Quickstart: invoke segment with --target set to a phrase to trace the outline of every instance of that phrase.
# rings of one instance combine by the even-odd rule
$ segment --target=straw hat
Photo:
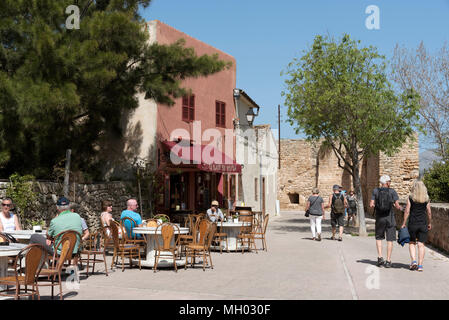
[[[213,200],[211,204],[211,206],[215,206],[213,205],[218,206],[219,206],[219,204],[217,200]]]

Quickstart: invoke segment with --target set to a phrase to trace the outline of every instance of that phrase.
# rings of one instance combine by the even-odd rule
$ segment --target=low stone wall
[[[446,204],[431,204],[432,224],[432,230],[429,231],[428,236],[428,243],[435,247],[443,250],[449,253],[449,204],[445,203]],[[403,212],[399,211],[395,209],[395,213],[396,223],[399,229],[403,222]],[[405,202],[401,202],[401,205],[405,205]]]
[[[118,221],[122,210],[126,209],[126,200],[135,196],[133,183],[129,182],[118,182],[110,182],[91,184],[70,184],[70,191],[69,200],[76,203],[78,206],[77,211],[86,221],[91,232],[97,231],[100,226],[101,202],[104,200],[110,200],[113,204],[113,217]],[[63,193],[63,184],[59,183],[39,181],[35,183],[35,191],[39,195],[34,208],[27,215],[27,217],[36,220],[45,220],[47,227],[51,220],[56,214],[56,201]],[[9,182],[0,182],[0,197],[5,197]]]

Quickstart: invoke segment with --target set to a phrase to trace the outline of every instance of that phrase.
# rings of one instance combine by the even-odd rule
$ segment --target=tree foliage
[[[408,138],[413,138],[413,126],[417,120],[417,96],[412,89],[396,95],[387,78],[385,57],[379,54],[374,46],[360,47],[360,41],[351,40],[349,35],[345,34],[338,42],[330,37],[316,36],[312,47],[300,58],[295,58],[287,67],[286,89],[282,94],[288,107],[288,122],[295,127],[297,134],[301,131],[312,141],[322,140],[331,147],[338,159],[338,165],[352,176],[354,188],[359,198],[359,204],[363,204],[360,180],[360,169],[363,159],[382,151],[390,155],[398,150]],[[364,216],[363,211],[360,216],[362,228]]]
[[[74,170],[92,170],[98,151],[97,143],[101,137],[111,133],[121,136],[120,121],[124,112],[137,107],[136,93],[145,93],[145,98],[172,105],[173,99],[188,93],[188,88],[181,87],[181,80],[190,77],[206,76],[229,67],[229,63],[219,60],[217,55],[197,57],[192,48],[185,48],[182,40],[170,45],[149,44],[147,31],[138,10],[149,5],[151,0],[1,0],[0,5],[0,95],[0,175],[8,175],[12,172],[31,173],[38,177],[50,177],[53,166],[64,158],[66,148],[72,148]],[[68,16],[65,12],[66,8],[74,3],[81,9],[80,29],[67,29],[65,24]]]
[[[423,181],[427,188],[430,199],[435,202],[449,202],[449,162],[434,162],[431,168],[425,170],[424,175]]]
[[[404,90],[411,88],[420,94],[420,102],[421,108],[419,109],[420,121],[428,134],[437,147],[435,151],[438,156],[449,162],[449,49],[447,43],[434,55],[431,55],[425,47],[422,41],[415,51],[402,48],[397,45],[395,49],[391,67],[392,78],[398,86]]]
[[[11,198],[13,200],[14,206],[20,218],[21,223],[24,228],[28,228],[32,223],[28,215],[29,210],[34,206],[37,199],[37,193],[33,189],[35,178],[31,175],[26,175],[22,176],[17,173],[14,173],[9,177],[10,183],[6,191],[6,196]]]

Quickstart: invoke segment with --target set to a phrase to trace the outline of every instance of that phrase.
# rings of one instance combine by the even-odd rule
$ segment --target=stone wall
[[[110,200],[113,204],[113,215],[114,219],[119,220],[121,211],[126,208],[126,200],[136,195],[133,192],[133,184],[129,182],[106,182],[108,183],[88,184],[70,184],[70,191],[69,200],[76,203],[78,206],[77,211],[86,221],[91,232],[97,231],[100,225],[101,204],[102,200]],[[34,191],[38,193],[38,199],[36,205],[26,217],[36,220],[45,220],[47,227],[56,213],[56,201],[62,194],[63,186],[61,183],[47,182],[36,182]],[[10,182],[0,182],[0,197],[4,197],[8,186]]]
[[[281,139],[281,168],[278,172],[278,197],[281,209],[303,209],[307,199],[314,187],[318,188],[322,197],[326,199],[331,192],[333,184],[339,184],[346,190],[352,190],[352,177],[345,171],[339,167],[337,158],[332,150],[321,147],[319,143],[315,144],[309,143],[304,140]],[[368,204],[373,189],[379,186],[379,179],[381,175],[388,174],[392,180],[392,187],[397,190],[399,196],[402,200],[407,197],[413,180],[419,178],[419,149],[417,137],[414,143],[405,143],[398,153],[388,156],[382,153],[363,160],[360,173],[365,208],[369,213]]]
[[[449,204],[431,204],[432,224],[432,230],[429,231],[428,236],[428,243],[435,247],[445,251],[449,253]],[[402,225],[403,221],[403,212],[399,211],[395,209],[396,224],[398,228]],[[400,204],[405,205],[405,201]]]

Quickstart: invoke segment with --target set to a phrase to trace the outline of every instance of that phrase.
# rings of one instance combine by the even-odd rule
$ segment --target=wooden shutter
[[[182,120],[184,121],[188,121],[189,119],[189,98],[186,96],[185,95],[182,99]]]
[[[220,123],[224,128],[225,126],[225,103],[221,103],[221,116]]]
[[[191,97],[190,95],[189,108],[189,121],[194,121],[194,115],[195,101],[195,97],[193,94]]]

